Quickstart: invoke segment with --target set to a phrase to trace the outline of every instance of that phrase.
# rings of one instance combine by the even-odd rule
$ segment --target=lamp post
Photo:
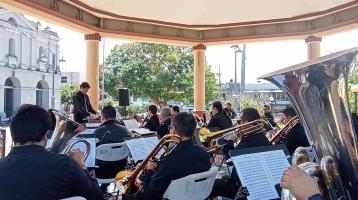
[[[52,69],[52,89],[51,104],[51,108],[55,108],[55,99],[56,101],[55,92],[55,74],[57,70],[57,60],[59,52],[58,50],[56,53],[57,54],[53,53],[53,52],[50,48],[46,48],[45,51],[47,51],[47,62],[49,65],[49,58],[51,54],[55,55],[55,59],[54,57],[55,61],[53,62]],[[59,58],[59,62],[64,62],[66,61],[62,56],[60,60]]]
[[[231,48],[234,49],[235,63],[235,67],[234,78],[235,88],[238,89],[236,88],[237,84],[237,54],[242,52],[239,46],[240,45],[231,45]]]

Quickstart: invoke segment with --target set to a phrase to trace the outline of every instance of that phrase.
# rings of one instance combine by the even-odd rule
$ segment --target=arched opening
[[[49,107],[49,87],[47,82],[43,80],[42,80],[38,82],[36,88],[36,105],[38,105],[46,109],[50,108]]]
[[[18,25],[16,19],[12,17],[11,16],[8,20],[13,26],[17,26]]]
[[[12,38],[10,38],[9,41],[9,56],[11,56],[15,57],[15,40]]]
[[[6,114],[7,117],[11,117],[16,108],[21,105],[21,88],[20,81],[15,77],[10,77],[6,79],[4,86],[5,86],[4,93],[4,110]]]

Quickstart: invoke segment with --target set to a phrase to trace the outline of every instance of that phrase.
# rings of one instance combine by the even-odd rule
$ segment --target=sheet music
[[[149,129],[142,128],[138,128],[136,129],[132,129],[130,130],[141,135],[154,134],[155,132],[149,130]]]
[[[275,185],[280,183],[280,180],[284,170],[286,170],[289,166],[289,164],[283,151],[284,150],[275,150],[269,151],[235,156],[231,158],[234,164],[238,174],[241,182],[243,186],[247,187],[247,188],[251,196],[248,196],[248,200],[276,199],[280,197],[279,196],[275,188]]]
[[[131,119],[133,120],[123,120],[123,124],[124,123],[126,128],[129,129],[138,129],[139,127],[139,125],[135,119]]]
[[[85,124],[86,128],[97,128],[102,124],[100,123],[87,123]]]
[[[159,142],[158,138],[155,136],[151,137],[138,138],[127,140],[124,142],[128,145],[127,146],[131,153],[133,160],[136,162],[140,160],[144,160]]]
[[[85,162],[85,166],[88,168],[91,167],[95,167],[95,163],[96,147],[96,141],[94,137],[92,138],[86,138],[90,143],[90,152],[88,156],[88,157]],[[82,142],[80,142],[76,144],[71,148],[74,149],[78,149],[83,152],[87,151],[86,150],[86,145]]]

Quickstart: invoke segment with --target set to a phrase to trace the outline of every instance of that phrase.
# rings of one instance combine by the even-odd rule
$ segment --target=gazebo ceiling
[[[85,34],[98,33],[103,36],[134,40],[191,45],[203,44],[205,45],[256,41],[293,38],[305,38],[312,34],[321,36],[343,30],[358,28],[358,0],[244,0],[227,0],[223,1],[203,0],[183,0],[179,1],[159,0],[150,1],[144,0],[23,0],[0,0],[0,5],[6,8],[15,9],[21,12],[68,27]]]
[[[223,1],[203,0],[183,0],[179,1],[157,0],[151,1],[139,0],[66,0],[73,4],[87,9],[98,16],[104,16],[144,22],[155,22],[163,24],[176,24],[180,26],[202,27],[214,25],[218,26],[222,26],[230,24],[244,23],[251,24],[262,21],[277,21],[300,20],[310,17],[315,17],[325,15],[347,7],[351,6],[354,1],[350,0],[227,0]]]

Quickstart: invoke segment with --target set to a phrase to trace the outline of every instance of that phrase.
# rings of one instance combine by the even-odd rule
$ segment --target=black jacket
[[[119,125],[117,125],[115,120],[109,120],[105,122],[97,129],[96,129],[94,133],[99,142],[96,143],[96,147],[102,144],[106,144],[123,142],[125,137],[130,137],[130,133],[129,132],[126,128]],[[113,178],[119,170],[124,170],[126,165],[127,161],[125,158],[124,160],[116,161],[104,161],[96,160],[96,163],[98,166],[95,171],[96,171],[96,177],[105,179],[106,178]]]
[[[170,184],[172,180],[174,180],[193,174],[207,171],[211,168],[210,158],[209,154],[199,146],[193,144],[192,140],[187,140],[181,142],[169,155],[164,158],[158,163],[158,167],[155,173],[151,170],[147,170],[141,178],[144,182],[144,187],[142,191],[137,195],[135,199],[142,200],[140,199],[149,200],[161,200],[163,195]]]
[[[309,142],[303,128],[300,123],[299,123],[295,125],[287,135],[286,138],[285,143],[288,150],[291,155],[293,154],[296,148],[301,146],[304,147],[310,146]]]
[[[271,145],[271,144],[265,135],[261,132],[247,137],[242,138],[238,145],[237,144],[236,149],[240,149],[254,147],[263,146],[267,146]],[[234,143],[232,140],[228,140],[226,145],[224,147],[224,151],[227,156],[228,156],[229,149],[230,150],[234,149]]]
[[[271,126],[276,127],[277,127],[279,126],[275,123],[273,115],[272,116],[271,112],[267,112],[269,113],[264,113],[265,120],[266,119],[267,119],[271,125]]]
[[[219,128],[217,129],[221,130],[232,127],[232,121],[227,116],[222,113],[218,113],[213,116],[213,117],[210,121],[207,127],[210,128]]]
[[[149,119],[144,127],[145,128],[149,129],[151,131],[158,131],[160,124],[159,118],[157,114],[154,115]]]
[[[166,120],[162,123],[161,123],[157,132],[157,133],[160,137],[164,137],[163,136],[170,133],[171,118],[170,118]]]
[[[73,107],[74,120],[79,123],[83,123],[84,122],[84,118],[88,117],[91,114],[89,113],[96,114],[96,112],[91,106],[89,98],[87,94],[84,94],[80,91],[78,91],[73,97],[73,101],[74,109]]]
[[[51,200],[56,200],[66,198],[73,196],[82,196],[90,200],[99,200],[103,199],[102,192],[98,186],[97,181],[90,176],[87,171],[83,170],[73,159],[66,155],[51,153],[46,150],[41,146],[35,145],[26,145],[28,146],[13,147],[8,155],[4,158],[0,159],[0,199],[13,200],[38,200],[42,199]]]

